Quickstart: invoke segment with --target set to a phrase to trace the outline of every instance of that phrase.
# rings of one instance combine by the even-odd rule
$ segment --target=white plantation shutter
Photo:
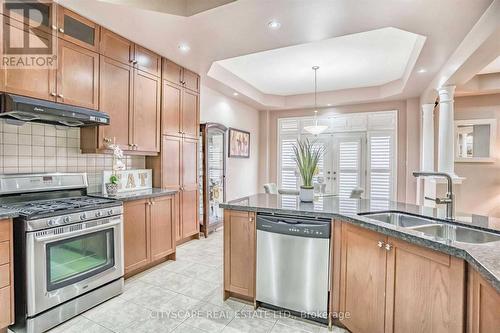
[[[279,127],[279,143],[278,152],[279,156],[278,160],[279,164],[279,171],[278,188],[287,189],[297,189],[299,185],[299,180],[296,173],[296,165],[294,157],[293,147],[297,141],[299,134],[299,121],[295,119],[279,119],[278,125]]]
[[[368,181],[370,197],[371,199],[394,200],[394,185],[395,159],[393,137],[392,132],[372,132],[368,134]]]
[[[362,173],[363,169],[362,164],[362,149],[363,135],[351,136],[353,137],[340,138],[338,144],[338,195],[344,197],[349,197],[354,188],[362,186]]]

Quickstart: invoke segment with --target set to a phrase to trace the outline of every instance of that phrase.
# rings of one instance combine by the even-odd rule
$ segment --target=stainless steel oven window
[[[115,265],[114,244],[114,233],[112,228],[107,229],[74,237],[46,244],[46,257],[47,291],[53,291],[86,279],[109,269]]]

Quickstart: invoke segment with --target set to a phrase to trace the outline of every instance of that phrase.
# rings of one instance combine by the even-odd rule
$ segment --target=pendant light
[[[314,125],[310,126],[306,126],[305,125],[304,130],[314,135],[318,135],[325,131],[328,127],[329,126],[323,125],[318,125],[318,120],[317,116],[318,112],[317,107],[317,71],[319,68],[319,66],[313,66],[312,68],[314,71],[314,83],[315,87],[314,96]]]

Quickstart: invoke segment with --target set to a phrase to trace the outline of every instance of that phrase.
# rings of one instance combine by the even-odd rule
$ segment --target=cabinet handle
[[[380,248],[384,247],[384,244],[386,244],[382,241],[378,241],[377,246]]]
[[[249,222],[253,222],[254,219],[251,217],[249,218]]]
[[[56,31],[57,30],[57,26],[53,25],[51,26],[52,30]]]
[[[51,92],[50,95],[54,97],[58,95],[54,92]]]
[[[110,138],[104,137],[103,141],[106,143],[110,143],[112,140]]]
[[[63,94],[59,94],[58,97],[60,98],[64,98]]]
[[[386,242],[385,247],[386,251],[390,251],[392,249],[392,245],[387,243]]]
[[[138,62],[138,61],[134,59],[133,61],[132,59],[132,64],[136,65]]]
[[[64,29],[63,28],[59,28],[59,32],[62,33],[64,33]]]

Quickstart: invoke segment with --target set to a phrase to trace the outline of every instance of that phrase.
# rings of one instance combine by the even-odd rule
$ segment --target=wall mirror
[[[470,120],[459,120],[455,121],[455,162],[493,162],[495,158],[496,129],[497,123],[497,119],[474,119]]]

